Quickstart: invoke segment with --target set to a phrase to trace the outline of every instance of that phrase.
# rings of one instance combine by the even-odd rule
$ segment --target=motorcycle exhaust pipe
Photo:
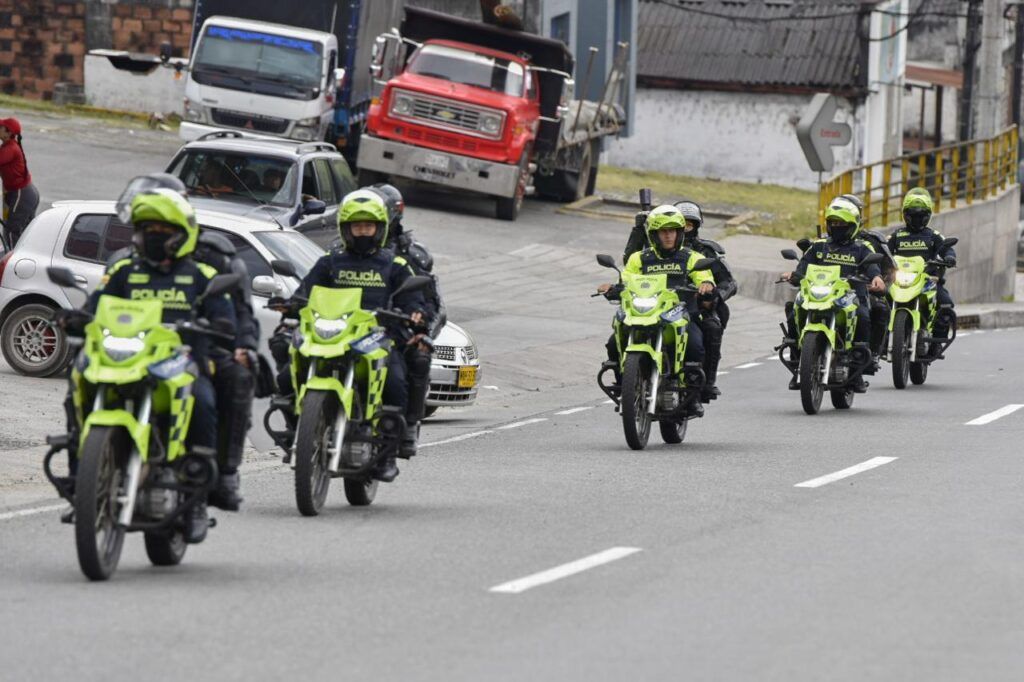
[[[137,498],[142,465],[141,453],[133,446],[127,469],[127,476],[125,484],[126,494],[119,500],[122,504],[119,515],[118,524],[123,527],[128,527],[131,523]],[[142,403],[136,416],[138,423],[145,424],[149,422],[152,403],[152,392],[148,390],[143,398]]]
[[[332,473],[337,473],[339,468],[347,422],[347,414],[341,405],[339,405],[339,413],[334,428],[335,428],[334,439],[330,453],[329,471]],[[354,379],[354,367],[351,363],[347,369],[344,384],[347,390],[351,390]]]

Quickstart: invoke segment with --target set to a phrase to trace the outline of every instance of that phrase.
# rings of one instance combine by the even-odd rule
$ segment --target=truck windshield
[[[215,26],[208,26],[200,42],[193,68],[193,76],[198,82],[236,89],[267,91],[268,86],[272,89],[265,94],[289,95],[309,97],[320,88],[322,67],[322,46],[316,42],[266,33]]]
[[[304,235],[296,232],[280,230],[264,231],[254,233],[257,239],[273,254],[274,258],[289,261],[295,265],[296,271],[300,278],[304,278],[316,262],[325,252],[321,247]]]
[[[519,63],[444,45],[428,44],[419,49],[409,65],[408,72],[481,88],[513,96],[522,96],[525,76],[523,67]]]
[[[244,155],[197,149],[184,151],[172,165],[168,172],[180,178],[187,188],[190,195],[201,196],[240,202],[265,203],[275,206],[290,207],[295,204],[297,164],[287,159]]]

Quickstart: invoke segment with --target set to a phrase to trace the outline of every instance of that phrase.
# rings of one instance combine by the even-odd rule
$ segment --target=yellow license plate
[[[457,384],[459,388],[472,388],[476,385],[477,377],[477,371],[478,367],[474,366],[463,366],[458,369],[458,379]]]

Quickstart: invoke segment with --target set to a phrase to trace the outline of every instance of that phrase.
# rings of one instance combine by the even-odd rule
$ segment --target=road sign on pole
[[[845,146],[852,141],[852,131],[849,125],[837,122],[833,120],[839,105],[834,95],[826,93],[818,93],[813,98],[808,108],[796,126],[797,137],[812,171],[823,172],[831,171],[834,165],[833,146]]]

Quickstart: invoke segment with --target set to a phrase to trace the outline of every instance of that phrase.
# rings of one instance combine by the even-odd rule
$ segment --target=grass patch
[[[598,176],[597,189],[599,193],[636,202],[638,189],[649,186],[653,192],[655,203],[673,201],[686,198],[696,201],[706,210],[748,215],[744,222],[753,234],[792,239],[811,236],[815,233],[817,196],[814,192],[775,185],[726,181],[620,168],[611,166],[601,166]]]
[[[68,104],[62,105],[47,101],[35,100],[0,94],[0,107],[25,111],[30,111],[68,116],[87,117],[102,120],[112,124],[138,128],[155,128],[156,124],[151,123],[151,114],[106,109],[85,105]],[[180,120],[175,114],[164,119],[163,123],[173,130],[177,130]]]

